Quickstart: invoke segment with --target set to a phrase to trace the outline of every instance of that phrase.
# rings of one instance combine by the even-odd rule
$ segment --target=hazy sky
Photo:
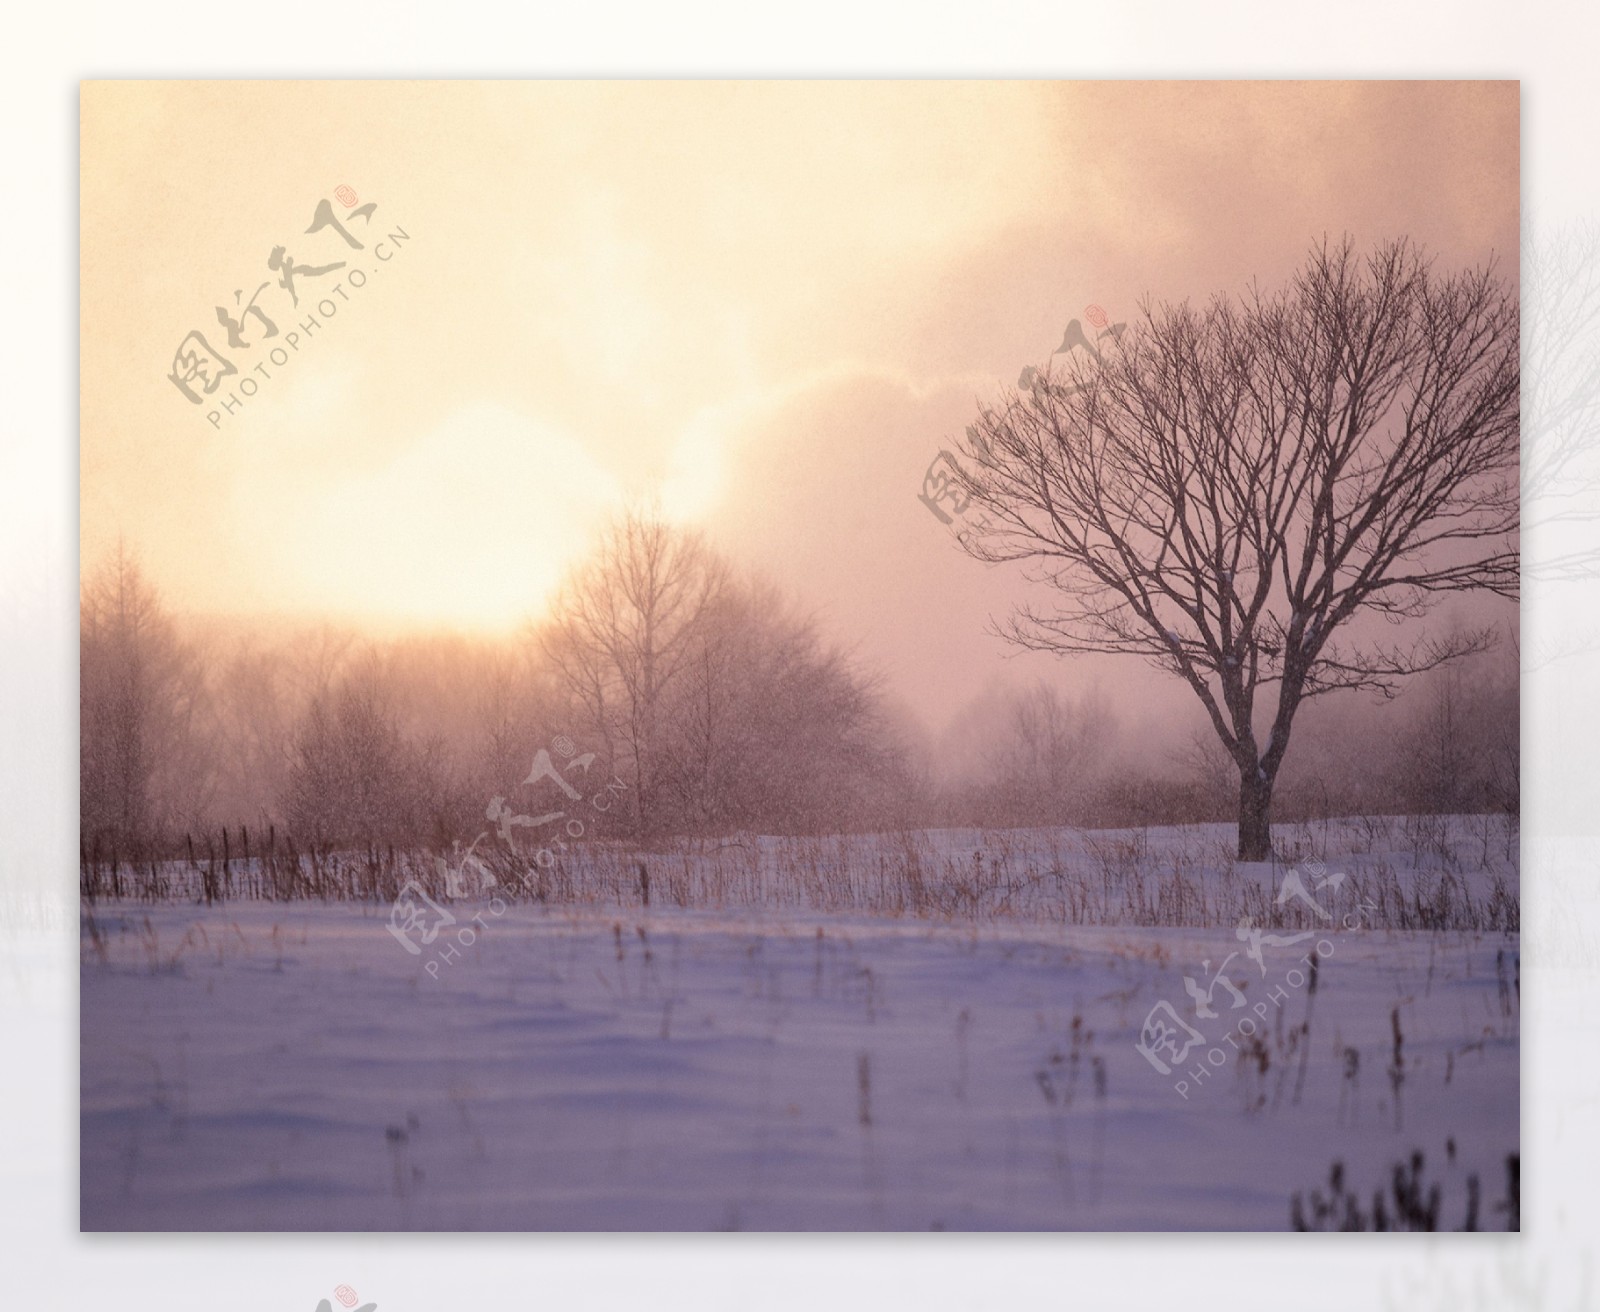
[[[731,555],[786,584],[936,723],[999,670],[1003,649],[982,628],[1016,590],[1015,577],[963,558],[916,495],[928,461],[1026,364],[1042,362],[1090,302],[1123,319],[1145,293],[1176,299],[1282,280],[1324,233],[1369,243],[1408,233],[1450,262],[1499,258],[1514,277],[1518,242],[1518,90],[1515,83],[150,83],[86,83],[82,104],[82,547],[89,564],[122,534],[177,608],[211,613],[325,615],[370,626],[510,630],[539,608],[604,516],[629,497],[656,496],[669,515],[705,526]],[[168,376],[191,329],[238,368],[203,405],[192,405]],[[278,245],[295,263],[296,310],[268,260]],[[308,226],[323,199],[357,242]],[[240,318],[245,349],[229,349],[217,306]],[[215,427],[206,418],[230,392],[241,404]],[[279,332],[240,312],[255,299]]]

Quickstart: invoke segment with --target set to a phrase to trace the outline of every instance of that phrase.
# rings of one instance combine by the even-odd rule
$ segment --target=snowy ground
[[[1441,1188],[1440,1229],[1464,1224],[1472,1174],[1480,1180],[1479,1229],[1506,1227],[1507,1155],[1519,1151],[1520,949],[1516,933],[1375,930],[1348,914],[1293,945],[1260,944],[1260,969],[1232,930],[742,912],[716,915],[672,909],[456,905],[455,957],[408,953],[387,929],[387,906],[238,902],[212,908],[101,903],[84,922],[81,974],[81,1224],[85,1230],[1082,1229],[1283,1229],[1290,1224],[1290,1195],[1325,1188],[1335,1159],[1365,1208],[1415,1150],[1424,1153],[1423,1190]],[[1135,1045],[1160,1003],[1203,1037],[1166,1076]],[[1182,977],[1205,983],[1232,952],[1225,974],[1244,1000],[1217,989],[1204,1019]]]

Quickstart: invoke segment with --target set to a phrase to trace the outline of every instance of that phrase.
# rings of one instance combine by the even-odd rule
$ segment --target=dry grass
[[[83,901],[224,901],[231,900],[392,902],[409,882],[440,902],[499,898],[556,905],[641,905],[728,910],[751,908],[978,922],[1013,919],[1084,925],[1230,927],[1247,917],[1260,927],[1310,929],[1320,923],[1308,906],[1275,899],[1281,873],[1297,863],[1316,859],[1344,877],[1317,897],[1334,920],[1362,910],[1363,923],[1385,929],[1519,931],[1515,824],[1504,817],[1482,816],[1441,823],[1368,817],[1279,826],[1279,861],[1271,868],[1235,864],[1226,826],[1187,826],[1156,830],[894,831],[880,834],[674,840],[647,850],[614,841],[578,842],[540,862],[499,847],[482,851],[477,871],[433,850],[304,851],[273,836],[267,850],[239,856],[211,842],[209,857],[141,865],[84,864]]]

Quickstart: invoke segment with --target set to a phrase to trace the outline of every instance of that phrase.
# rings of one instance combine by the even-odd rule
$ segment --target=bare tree
[[[369,651],[353,662],[338,683],[312,697],[293,739],[282,810],[295,832],[317,843],[414,841],[429,834],[431,819],[448,806],[448,791],[434,742],[417,742],[404,732],[392,685],[392,671],[380,653]]]
[[[1367,615],[1399,623],[1426,613],[1441,594],[1480,589],[1513,598],[1518,586],[1518,322],[1516,302],[1490,267],[1442,274],[1403,239],[1361,259],[1349,240],[1317,249],[1287,288],[1194,306],[1144,304],[1140,323],[1102,356],[1079,355],[967,429],[961,480],[968,495],[990,513],[991,528],[962,545],[980,560],[1021,562],[1056,595],[1056,608],[1020,607],[1002,631],[1023,647],[1057,652],[1136,654],[1185,681],[1198,697],[1239,776],[1238,856],[1252,862],[1270,857],[1270,801],[1297,711],[1306,699],[1344,689],[1394,690],[1398,680],[1489,644],[1490,629],[1385,643],[1356,621]],[[1259,712],[1267,718],[1265,742],[1256,738]]]
[[[756,588],[744,599],[744,634],[734,671],[741,734],[724,765],[743,825],[757,823],[780,832],[835,832],[884,821],[907,791],[903,750],[897,729],[884,702],[879,677],[860,668],[847,651],[826,643],[813,619],[788,609],[771,589]]]
[[[206,694],[203,671],[192,646],[181,639],[157,592],[146,580],[135,555],[119,542],[116,552],[85,578],[80,592],[80,825],[85,838],[93,842],[103,836],[131,851],[152,842],[173,819],[190,819],[206,810],[215,781],[196,721],[205,713]]]
[[[569,692],[583,706],[592,729],[601,736],[612,769],[629,774],[640,835],[649,838],[656,824],[662,764],[659,760],[665,700],[696,655],[694,636],[727,586],[727,570],[697,534],[671,526],[653,514],[633,510],[608,527],[593,558],[573,576],[556,602],[555,618],[541,633],[542,648]]]
[[[1519,712],[1515,667],[1502,659],[1457,664],[1430,674],[1423,684],[1395,756],[1390,794],[1415,812],[1444,815],[1491,811],[1517,814],[1520,798],[1518,767]]]
[[[635,512],[618,521],[563,591],[539,636],[541,650],[586,726],[603,744],[609,766],[629,783],[641,838],[647,842],[669,832],[702,835],[762,827],[764,832],[838,831],[886,814],[905,790],[903,758],[874,680],[768,583],[741,579],[702,537]]]
[[[670,746],[660,780],[685,826],[697,832],[724,830],[747,818],[746,798],[749,760],[757,736],[752,714],[756,702],[752,668],[759,641],[758,617],[743,589],[728,587],[707,608],[689,638],[690,649],[679,684],[665,709]]]
[[[997,720],[998,740],[984,764],[988,786],[984,789],[994,813],[1010,824],[1039,825],[1085,817],[1092,792],[1107,770],[1107,751],[1114,728],[1108,708],[1096,692],[1070,698],[1042,680],[1030,686],[1010,691],[1003,699]]]

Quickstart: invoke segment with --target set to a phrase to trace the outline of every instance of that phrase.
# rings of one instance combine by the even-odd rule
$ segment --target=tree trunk
[[[1271,858],[1271,839],[1270,808],[1272,783],[1257,766],[1253,766],[1241,772],[1238,826],[1238,860],[1248,862],[1261,862]]]

